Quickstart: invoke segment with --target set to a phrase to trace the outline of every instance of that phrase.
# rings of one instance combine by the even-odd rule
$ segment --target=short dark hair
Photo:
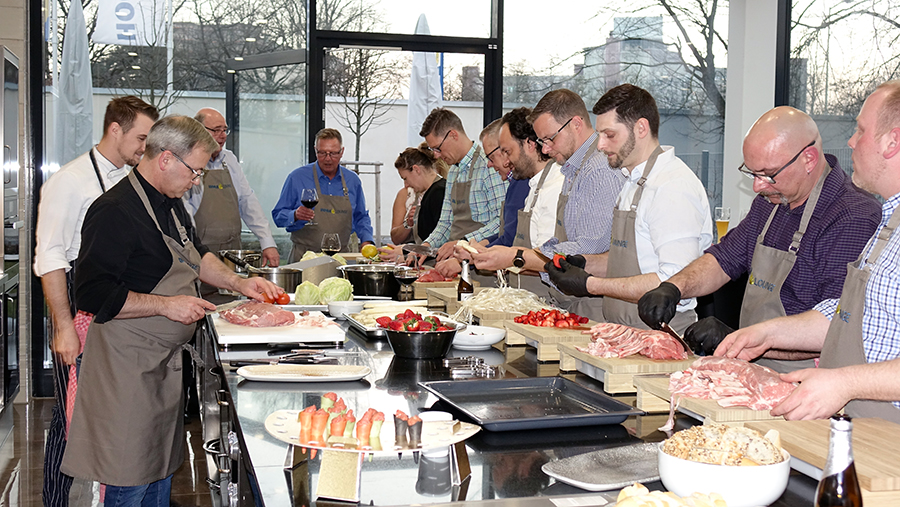
[[[439,107],[432,110],[423,122],[419,135],[423,138],[430,134],[438,136],[446,134],[450,130],[456,130],[465,135],[465,132],[460,118],[453,112],[445,108]]]
[[[521,147],[527,139],[537,144],[537,137],[532,124],[527,121],[528,115],[532,112],[531,108],[524,107],[520,107],[507,112],[501,119],[501,126],[507,125],[511,135]],[[537,150],[539,160],[544,161],[549,160],[549,156],[545,154],[539,147]]]
[[[112,123],[118,123],[124,132],[128,132],[133,126],[137,114],[143,114],[151,119],[155,122],[159,119],[159,113],[156,107],[147,103],[141,99],[132,95],[118,97],[113,99],[108,103],[104,117],[103,130],[104,136]]]
[[[327,139],[335,139],[342,145],[342,137],[340,133],[337,129],[331,128],[324,128],[317,132],[315,139],[315,144],[318,144],[319,141]]]
[[[618,121],[632,128],[639,119],[643,118],[648,121],[651,134],[654,138],[658,138],[660,118],[655,100],[651,94],[642,88],[629,84],[622,84],[607,91],[595,104],[592,111],[596,115],[602,115],[612,110],[616,111]]]
[[[535,120],[543,114],[548,113],[559,123],[563,123],[575,116],[579,116],[588,124],[590,124],[590,118],[585,104],[582,98],[576,93],[567,89],[561,88],[547,93],[541,98],[527,117],[527,121],[533,124]]]

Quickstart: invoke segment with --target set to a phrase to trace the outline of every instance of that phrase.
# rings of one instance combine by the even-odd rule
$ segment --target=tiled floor
[[[51,419],[52,399],[39,399],[27,404],[17,404],[13,406],[13,431],[0,448],[0,507],[37,507],[42,505],[41,497],[45,431]],[[184,464],[173,476],[172,505],[206,507],[211,506],[211,499],[206,480],[207,474],[199,421],[195,419],[186,425],[186,437],[189,443]]]

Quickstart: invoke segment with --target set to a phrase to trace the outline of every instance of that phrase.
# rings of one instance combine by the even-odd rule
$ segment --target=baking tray
[[[547,463],[542,466],[542,471],[553,478],[579,488],[591,491],[605,491],[622,488],[637,482],[645,484],[659,479],[658,464],[658,443],[644,443],[599,450]]]
[[[619,424],[632,415],[643,415],[643,412],[604,394],[591,390],[563,377],[544,377],[513,379],[421,382],[420,385],[457,410],[467,416],[488,431],[508,431],[530,429],[607,424]]]
[[[346,315],[346,319],[350,326],[361,333],[365,337],[370,339],[377,338],[386,338],[386,333],[384,328],[369,328],[353,318],[349,315]]]

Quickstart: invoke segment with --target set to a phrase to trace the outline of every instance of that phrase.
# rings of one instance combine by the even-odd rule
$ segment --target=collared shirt
[[[636,210],[635,229],[635,246],[641,273],[655,273],[661,281],[665,281],[701,255],[712,244],[712,220],[706,191],[699,179],[683,162],[674,155],[674,147],[664,146],[644,185],[644,189]],[[636,166],[629,174],[626,168],[621,170],[627,179],[618,197],[617,210],[629,210],[646,164],[645,162]],[[694,298],[682,300],[678,307],[679,311],[686,311],[697,306]]]
[[[233,152],[227,149],[222,149],[218,155],[207,163],[206,168],[211,171],[228,169],[238,198],[240,216],[244,222],[259,240],[261,249],[276,247],[267,219],[260,204],[243,171],[239,162]],[[194,185],[183,197],[186,208],[193,217],[201,206],[205,185]]]
[[[504,221],[504,230],[499,234],[494,234],[487,238],[489,242],[487,246],[489,247],[497,245],[508,246],[512,246],[516,234],[518,215],[518,211],[524,207],[525,200],[530,188],[529,185],[530,179],[519,180],[514,178],[510,175],[507,181],[508,187],[505,198],[503,207]]]
[[[536,246],[542,245],[555,235],[556,212],[559,195],[562,190],[565,178],[561,171],[561,166],[554,161],[550,168],[543,185],[535,200],[535,189],[545,169],[542,169],[529,180],[529,193],[526,199],[526,208],[530,207],[531,211],[530,236],[531,245]]]
[[[42,276],[49,272],[61,269],[69,271],[72,262],[78,258],[81,245],[81,229],[86,212],[93,201],[103,193],[90,159],[89,153],[85,153],[62,167],[41,186],[41,197],[38,209],[34,269],[35,275]],[[101,154],[96,147],[92,148],[103,183],[107,190],[127,175],[129,168],[118,168]]]
[[[328,178],[318,166],[317,161],[296,169],[289,174],[285,182],[278,201],[272,212],[273,220],[277,226],[286,228],[287,232],[292,232],[301,228],[307,223],[303,220],[295,220],[294,211],[302,205],[300,197],[301,191],[305,188],[315,188],[314,173],[318,176],[320,187],[324,195],[337,196],[343,196],[343,188],[340,176],[336,173],[334,178]],[[361,242],[374,242],[373,231],[365,200],[360,178],[356,173],[340,165],[339,170],[345,180],[353,213],[352,218],[353,230]]]
[[[471,208],[472,219],[484,225],[475,231],[466,235],[466,239],[480,241],[499,231],[501,206],[508,187],[497,172],[487,166],[487,158],[476,142],[458,164],[451,165],[448,174],[441,215],[437,225],[425,242],[437,248],[449,240],[453,218],[451,197],[453,185],[457,182],[468,182],[470,165],[472,166],[472,183],[469,200]]]
[[[571,188],[563,219],[568,241],[562,242],[553,236],[539,248],[546,257],[552,257],[554,253],[575,254],[599,254],[609,250],[612,227],[613,211],[617,196],[623,185],[625,179],[622,173],[609,167],[606,157],[600,154],[585,162],[573,184],[573,180],[584,157],[592,147],[598,133],[594,132],[562,166],[561,171],[565,178],[563,186],[564,191]]]
[[[840,297],[846,273],[846,265],[856,259],[878,225],[880,218],[879,203],[872,197],[856,188],[832,155],[825,156],[832,169],[824,184],[818,202],[800,246],[795,264],[782,286],[780,297],[787,315],[802,313],[825,299]],[[760,195],[753,200],[749,214],[717,244],[710,247],[707,252],[714,256],[722,269],[732,280],[749,271],[756,242],[774,206]],[[792,209],[780,205],[764,240],[763,244],[783,251],[787,250],[799,225],[806,203]]]
[[[95,322],[102,323],[113,319],[124,305],[129,291],[146,294],[151,292],[172,266],[172,255],[152,218],[148,214],[143,203],[128,179],[124,179],[94,201],[85,216],[82,234],[82,251],[76,266],[75,289],[78,309],[95,315]],[[159,192],[136,171],[136,175],[146,194],[162,231],[181,243],[171,212],[173,209],[186,230],[188,237],[203,257],[209,250],[197,238],[189,215],[180,198],[169,198]]]

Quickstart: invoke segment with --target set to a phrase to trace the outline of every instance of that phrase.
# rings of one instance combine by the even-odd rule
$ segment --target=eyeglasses
[[[540,145],[543,146],[547,143],[552,143],[562,130],[566,128],[566,126],[574,119],[574,115],[558,129],[556,133],[551,136],[547,138],[539,138],[535,141]]]
[[[743,163],[739,166],[738,171],[748,177],[756,179],[761,179],[772,186],[776,183],[775,178],[778,174],[794,163],[807,149],[815,144],[816,140],[814,139],[797,153],[794,157],[778,170],[770,176],[756,173],[752,171]]]
[[[430,148],[433,152],[437,153],[441,153],[441,148],[444,143],[449,135],[450,131],[449,129],[438,146],[434,148]]]
[[[196,182],[200,180],[207,172],[206,167],[200,170],[196,170],[189,165],[179,156],[170,150],[162,150],[164,151],[168,151],[180,162],[191,171],[194,175],[191,181]]]
[[[499,145],[496,147],[488,153],[486,154],[486,158],[491,159],[492,155],[500,149],[500,147]]]
[[[316,150],[317,157],[324,158],[322,159],[329,158],[339,158],[342,154],[342,150],[337,152],[333,152],[323,151]]]
[[[205,127],[210,133],[218,135],[223,133],[227,135],[231,132],[231,129],[227,127],[222,128],[218,128],[212,129],[214,128]]]

